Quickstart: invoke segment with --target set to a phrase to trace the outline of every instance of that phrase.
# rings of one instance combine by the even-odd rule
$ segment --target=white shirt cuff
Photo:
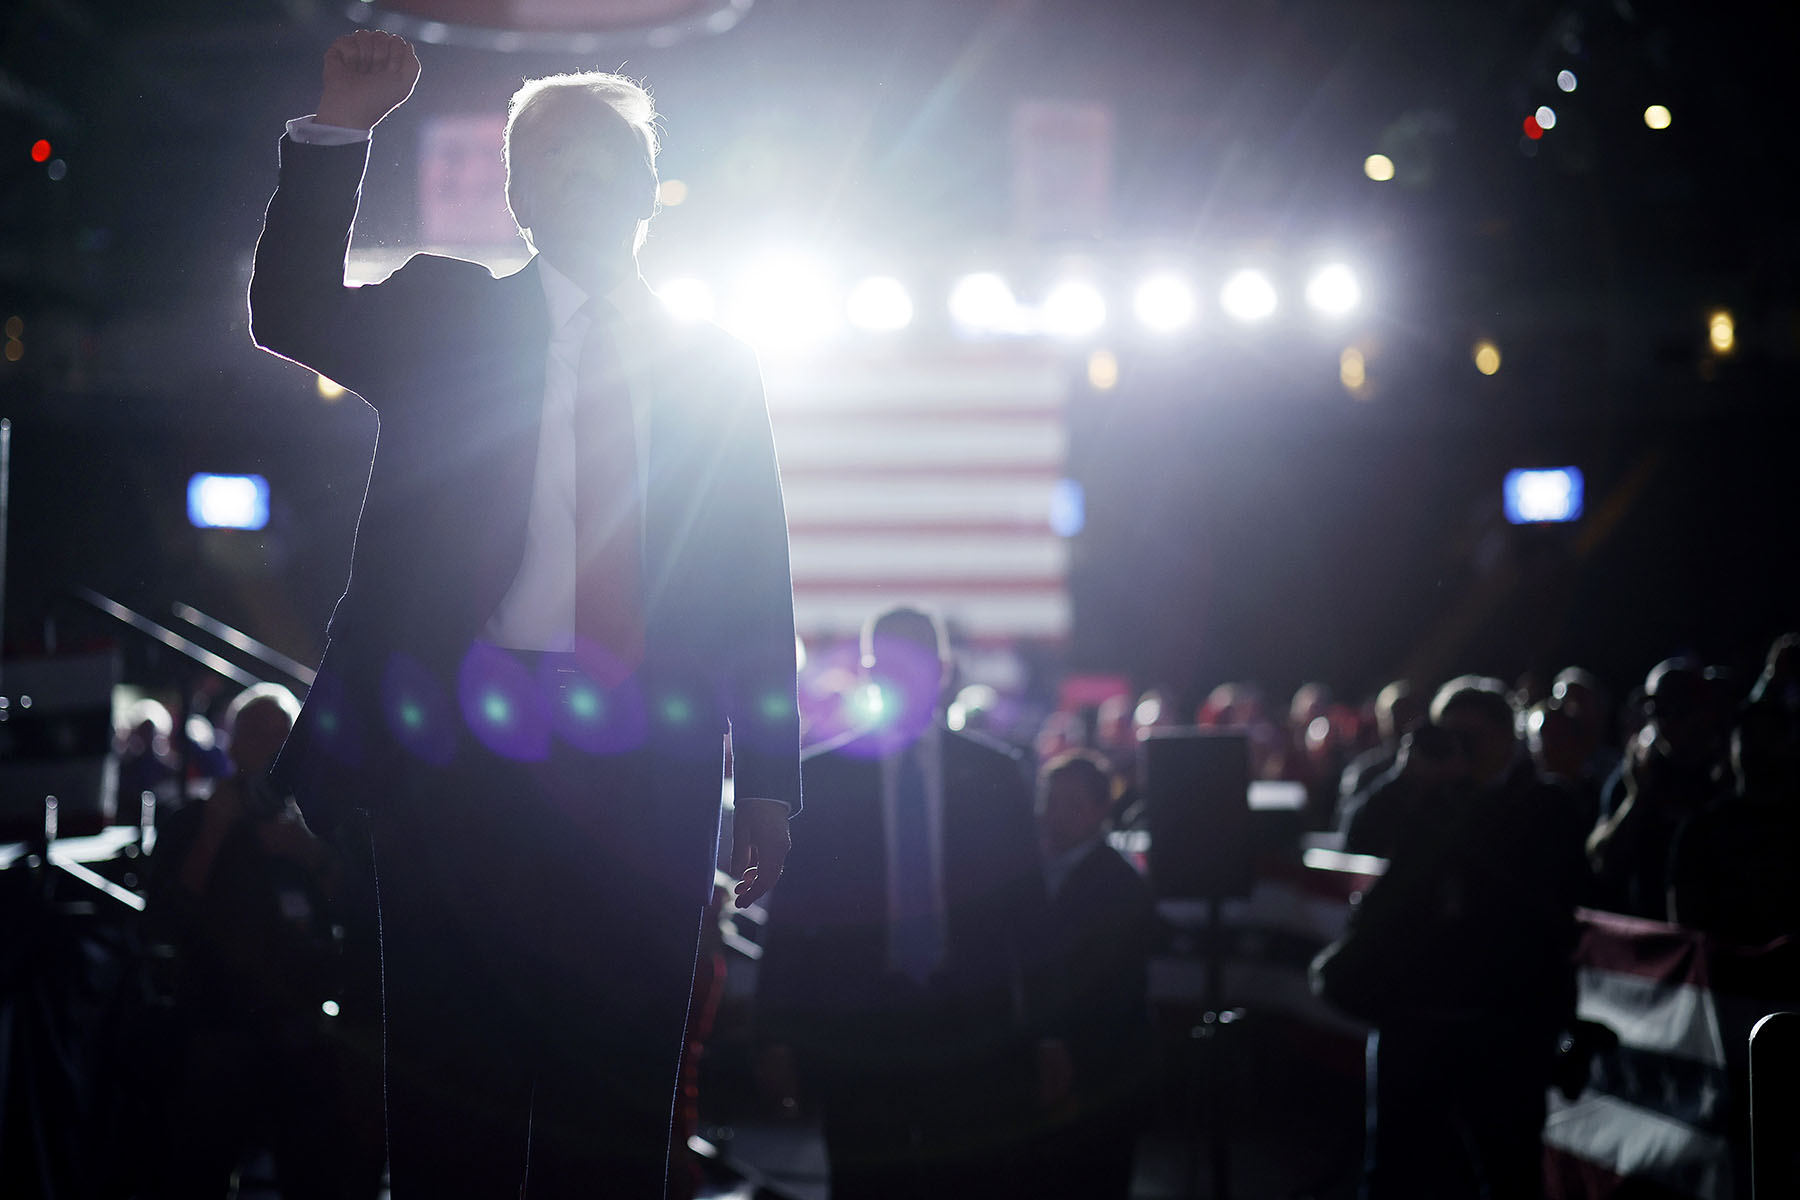
[[[321,123],[309,115],[287,121],[286,132],[290,139],[296,143],[333,146],[353,144],[370,140],[371,131]]]

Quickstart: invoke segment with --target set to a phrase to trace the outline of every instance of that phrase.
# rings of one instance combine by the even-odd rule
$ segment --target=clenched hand
[[[321,95],[315,118],[319,123],[369,130],[410,96],[420,76],[421,68],[415,52],[404,38],[385,32],[365,29],[340,37],[331,44],[324,57]]]

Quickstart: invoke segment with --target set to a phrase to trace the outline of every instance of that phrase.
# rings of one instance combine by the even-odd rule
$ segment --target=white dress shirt
[[[942,732],[933,721],[913,744],[879,760],[887,886],[888,923],[895,924],[900,916],[900,891],[895,830],[898,775],[901,757],[908,754],[917,755],[925,785],[928,838],[931,850],[930,881],[933,910],[941,925],[945,912],[944,869],[944,794]],[[890,970],[902,972],[901,964],[889,961]]]

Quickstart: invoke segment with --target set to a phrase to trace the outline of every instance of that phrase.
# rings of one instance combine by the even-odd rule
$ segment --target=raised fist
[[[368,130],[409,97],[420,76],[421,67],[413,49],[405,39],[391,33],[364,29],[335,39],[324,55],[321,96],[315,118],[319,123]]]

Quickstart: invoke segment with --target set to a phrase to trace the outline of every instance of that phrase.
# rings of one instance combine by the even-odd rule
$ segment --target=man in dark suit
[[[1039,772],[1037,812],[1050,897],[1049,926],[1067,991],[1064,1027],[1073,1067],[1071,1102],[1056,1115],[1045,1149],[1042,1196],[1089,1200],[1129,1197],[1136,1144],[1146,1118],[1153,1081],[1153,1042],[1148,999],[1148,970],[1155,920],[1152,896],[1141,875],[1105,838],[1112,802],[1111,776],[1103,758],[1076,750],[1049,761]]]
[[[894,609],[869,622],[862,639],[874,724],[808,755],[804,771],[811,805],[793,851],[793,868],[772,913],[758,996],[767,1083],[790,1100],[798,1077],[821,1098],[833,1200],[1008,1196],[1027,1190],[1025,1150],[1043,1104],[1067,1093],[1067,1051],[1051,1039],[1057,990],[1044,939],[1046,911],[1026,780],[1015,752],[938,723],[951,674],[948,640],[940,621],[915,609]]]
[[[345,805],[370,811],[381,909],[391,1175],[395,1197],[517,1197],[528,1170],[531,1196],[661,1197],[687,1000],[718,835],[723,738],[731,736],[738,800],[733,857],[740,904],[763,895],[779,876],[799,787],[793,615],[784,514],[765,403],[753,354],[711,326],[675,322],[640,281],[634,255],[656,200],[654,110],[638,84],[600,73],[531,80],[513,98],[506,132],[507,202],[537,256],[499,280],[478,264],[419,254],[379,286],[344,287],[342,275],[372,127],[412,93],[420,64],[402,38],[363,29],[332,44],[317,115],[290,123],[250,285],[251,330],[258,345],[335,379],[379,409],[380,431],[349,588],[337,609],[317,683],[276,770],[316,828],[336,828]]]

